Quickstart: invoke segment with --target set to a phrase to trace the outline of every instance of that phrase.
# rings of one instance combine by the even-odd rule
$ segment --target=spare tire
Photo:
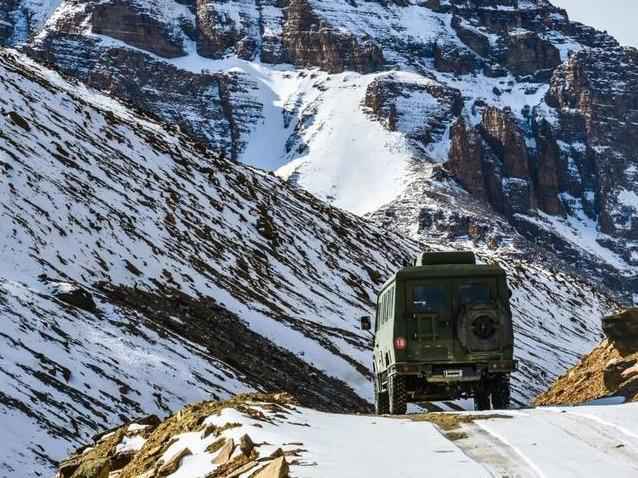
[[[467,306],[463,308],[459,315],[457,332],[461,344],[465,347],[468,352],[481,352],[499,349],[502,333],[500,333],[502,325],[499,319],[498,311],[491,305],[476,305],[474,306]]]

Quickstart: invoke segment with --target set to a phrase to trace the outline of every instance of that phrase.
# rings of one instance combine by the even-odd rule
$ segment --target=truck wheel
[[[389,406],[389,412],[393,415],[402,415],[406,413],[407,409],[407,396],[405,379],[403,376],[395,375],[389,378],[388,384]]]
[[[492,399],[493,409],[508,409],[510,405],[510,380],[508,375],[503,375],[496,378],[493,384]]]
[[[390,413],[389,406],[388,392],[381,392],[375,391],[375,411],[376,415],[384,415]]]
[[[389,414],[389,400],[387,391],[382,391],[380,384],[376,376],[374,380],[375,404],[375,414],[379,415]]]
[[[484,410],[490,410],[490,395],[489,390],[486,385],[482,380],[480,384],[477,388],[474,393],[474,402],[475,410],[481,411]]]

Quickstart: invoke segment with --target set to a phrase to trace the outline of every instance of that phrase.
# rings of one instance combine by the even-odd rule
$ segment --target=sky
[[[638,27],[635,22],[638,18],[638,0],[549,0],[554,4],[567,10],[570,19],[595,27],[600,30],[605,30],[617,39],[621,44],[638,47]]]

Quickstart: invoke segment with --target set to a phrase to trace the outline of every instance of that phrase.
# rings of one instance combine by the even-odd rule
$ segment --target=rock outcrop
[[[169,476],[179,471],[185,463],[185,458],[190,457],[197,463],[196,469],[191,465],[191,471],[203,476],[222,478],[236,478],[249,475],[254,478],[289,478],[289,464],[298,464],[298,458],[309,451],[303,449],[303,443],[286,443],[286,438],[295,438],[282,436],[282,443],[269,443],[261,440],[259,429],[265,427],[274,427],[279,423],[293,422],[296,402],[292,396],[280,393],[268,395],[261,394],[241,395],[224,402],[203,402],[189,406],[172,415],[162,422],[154,416],[128,422],[119,427],[96,436],[93,443],[80,449],[74,454],[60,463],[56,478],[104,478],[108,477],[129,478],[137,477],[160,478]],[[254,441],[244,430],[256,436]],[[238,444],[233,438],[241,434]]]
[[[607,317],[603,321],[603,330],[607,338],[577,365],[559,378],[553,386],[534,400],[536,405],[572,405],[605,398],[616,397],[629,401],[638,401],[638,309],[632,309]]]
[[[560,52],[552,43],[539,37],[537,33],[530,31],[524,31],[509,34],[506,41],[506,52],[504,56],[504,64],[511,72],[517,75],[538,75],[547,70],[552,70],[558,66],[561,62]]]
[[[338,31],[318,17],[307,0],[291,0],[287,8],[287,17],[283,29],[283,44],[286,50],[288,60],[297,66],[302,67],[316,66],[331,73],[339,73],[345,70],[352,70],[362,73],[369,73],[380,69],[385,64],[382,51],[371,38],[358,38],[350,32]]]
[[[433,80],[425,80],[418,82],[411,81],[399,74],[389,74],[378,77],[367,86],[364,103],[368,107],[375,118],[391,131],[400,131],[422,148],[432,143],[440,140],[445,133],[447,125],[451,119],[457,117],[463,109],[463,99],[460,91],[446,86]]]
[[[496,210],[509,216],[519,213],[527,213],[537,207],[535,182],[532,170],[533,166],[523,133],[510,111],[488,108],[483,111],[481,123],[477,127],[468,129],[463,120],[459,120],[450,130],[451,145],[447,169],[467,190],[481,200],[487,200]],[[547,198],[540,206],[549,210],[548,205],[552,205],[551,198]],[[543,186],[542,195],[547,194],[548,188]]]
[[[608,245],[630,263],[637,263],[634,252],[638,250],[638,217],[635,212],[638,205],[638,191],[636,187],[636,172],[638,168],[638,139],[631,124],[638,122],[638,50],[627,48],[616,48],[606,51],[596,50],[580,52],[574,55],[555,72],[545,101],[558,112],[558,122],[554,129],[554,136],[562,142],[561,156],[564,162],[567,158],[573,166],[565,172],[566,180],[563,187],[583,203],[583,208],[590,217],[598,217],[601,231],[621,241]]]
[[[125,0],[112,0],[105,2],[97,3],[92,9],[92,13],[90,17],[92,32],[96,34],[108,36],[122,41],[130,45],[153,53],[159,56],[169,58],[179,57],[185,55],[181,37],[175,37],[163,24],[146,12]]]

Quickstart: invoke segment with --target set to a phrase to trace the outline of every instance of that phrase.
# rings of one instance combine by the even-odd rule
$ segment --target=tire
[[[388,385],[389,407],[389,413],[393,415],[404,415],[407,411],[407,397],[405,377],[397,375],[389,377]]]
[[[487,410],[491,410],[490,399],[490,393],[488,388],[483,380],[477,388],[474,393],[474,402],[475,410],[480,411]]]
[[[380,391],[380,385],[375,377],[375,411],[376,415],[382,415],[389,414],[389,404],[388,391]]]
[[[387,392],[375,392],[375,411],[376,415],[385,415],[390,413],[389,406],[389,400]]]
[[[508,409],[510,406],[510,379],[508,375],[501,375],[496,378],[493,383],[492,394],[492,400],[493,408],[501,410]]]

